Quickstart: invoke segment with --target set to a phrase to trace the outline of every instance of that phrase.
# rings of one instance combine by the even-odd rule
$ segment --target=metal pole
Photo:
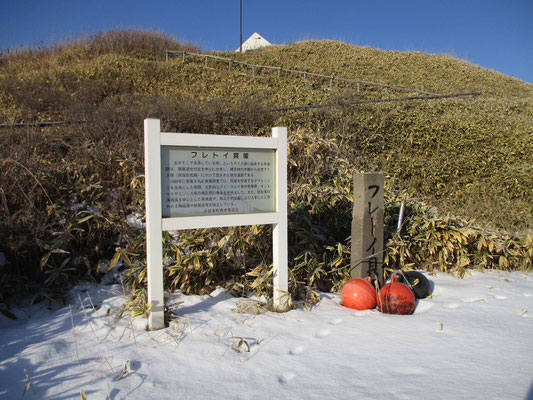
[[[240,0],[240,53],[242,53],[242,0]]]
[[[402,202],[400,207],[398,220],[396,233],[397,231],[398,235],[400,231],[402,226],[404,214],[405,206],[406,205]]]

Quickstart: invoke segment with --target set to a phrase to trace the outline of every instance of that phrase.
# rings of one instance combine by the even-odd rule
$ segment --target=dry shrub
[[[86,123],[47,128],[35,126],[1,131],[0,142],[0,247],[12,264],[5,268],[0,283],[0,296],[37,291],[41,297],[54,297],[78,279],[98,279],[100,264],[114,259],[128,265],[127,284],[141,294],[146,280],[144,233],[124,223],[127,214],[144,211],[143,118],[161,118],[163,131],[250,135],[270,135],[271,126],[289,126],[289,258],[292,295],[311,301],[317,298],[312,289],[337,290],[348,275],[353,172],[379,168],[388,174],[386,216],[389,266],[411,266],[462,273],[464,267],[526,269],[531,267],[531,245],[527,235],[493,234],[417,210],[406,221],[403,242],[393,235],[394,217],[398,210],[398,192],[404,199],[423,198],[457,214],[481,216],[484,223],[510,227],[514,232],[532,228],[531,179],[531,88],[484,71],[475,71],[462,63],[425,55],[397,54],[327,42],[277,46],[248,54],[232,55],[251,62],[373,80],[436,91],[449,81],[452,89],[481,89],[506,99],[490,99],[329,108],[308,111],[268,112],[271,108],[303,104],[342,103],[379,94],[369,90],[359,92],[347,86],[326,90],[329,83],[264,73],[253,79],[221,63],[206,71],[202,62],[175,60],[161,64],[166,49],[196,50],[157,33],[130,31],[112,31],[54,47],[26,50],[0,55],[0,116],[3,122],[27,122],[59,120],[82,120]],[[223,284],[239,293],[271,294],[270,230],[266,226],[180,233],[179,238],[165,237],[166,289],[198,293]],[[461,75],[456,82],[445,77]],[[461,229],[475,229],[473,235]]]
[[[160,60],[165,59],[165,50],[183,50],[191,52],[200,52],[199,47],[190,42],[179,42],[165,34],[148,30],[123,29],[100,32],[85,38],[71,38],[63,41],[51,43],[50,45],[42,44],[36,47],[23,46],[6,50],[4,54],[0,54],[0,65],[5,64],[8,60],[33,61],[57,55],[66,60],[82,57],[86,59],[108,54],[124,55],[152,60]]]

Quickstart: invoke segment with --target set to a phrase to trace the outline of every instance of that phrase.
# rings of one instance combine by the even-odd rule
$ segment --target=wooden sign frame
[[[267,224],[273,224],[273,268],[274,308],[283,311],[287,309],[288,301],[288,260],[287,219],[287,127],[276,127],[272,129],[272,137],[259,137],[177,133],[162,133],[159,119],[144,119],[145,161],[145,189],[147,258],[148,302],[151,306],[148,320],[149,330],[164,328],[163,252],[162,248],[162,231]],[[163,146],[175,146],[195,148],[203,147],[241,150],[246,149],[267,149],[275,151],[275,174],[275,211],[243,214],[229,214],[198,216],[184,216],[164,218],[162,207],[162,174],[161,155]]]

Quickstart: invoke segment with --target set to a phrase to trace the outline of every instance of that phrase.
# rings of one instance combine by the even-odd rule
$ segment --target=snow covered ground
[[[358,311],[342,307],[338,294],[323,294],[321,303],[309,311],[297,309],[284,314],[269,313],[251,305],[249,299],[233,298],[220,289],[207,296],[187,296],[177,293],[169,295],[169,303],[183,302],[174,307],[180,316],[170,328],[151,332],[145,330],[146,319],[115,318],[124,300],[119,287],[81,285],[72,291],[70,306],[49,311],[42,305],[13,310],[21,319],[13,321],[0,316],[0,399],[80,399],[82,390],[88,399],[474,399],[533,399],[533,274],[492,271],[484,274],[475,272],[461,280],[441,273],[428,278],[434,283],[433,298],[419,301],[414,316],[384,315],[375,310]]]

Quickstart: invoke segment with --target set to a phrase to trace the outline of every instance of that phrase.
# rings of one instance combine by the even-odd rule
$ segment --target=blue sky
[[[243,0],[243,41],[256,31],[272,43],[282,44],[309,39],[330,39],[387,50],[412,51],[452,55],[528,82],[533,83],[533,0],[263,0]],[[135,28],[155,30],[198,45],[204,50],[235,50],[239,45],[239,0],[0,0],[0,48],[4,50],[22,45],[38,45],[112,29]]]

